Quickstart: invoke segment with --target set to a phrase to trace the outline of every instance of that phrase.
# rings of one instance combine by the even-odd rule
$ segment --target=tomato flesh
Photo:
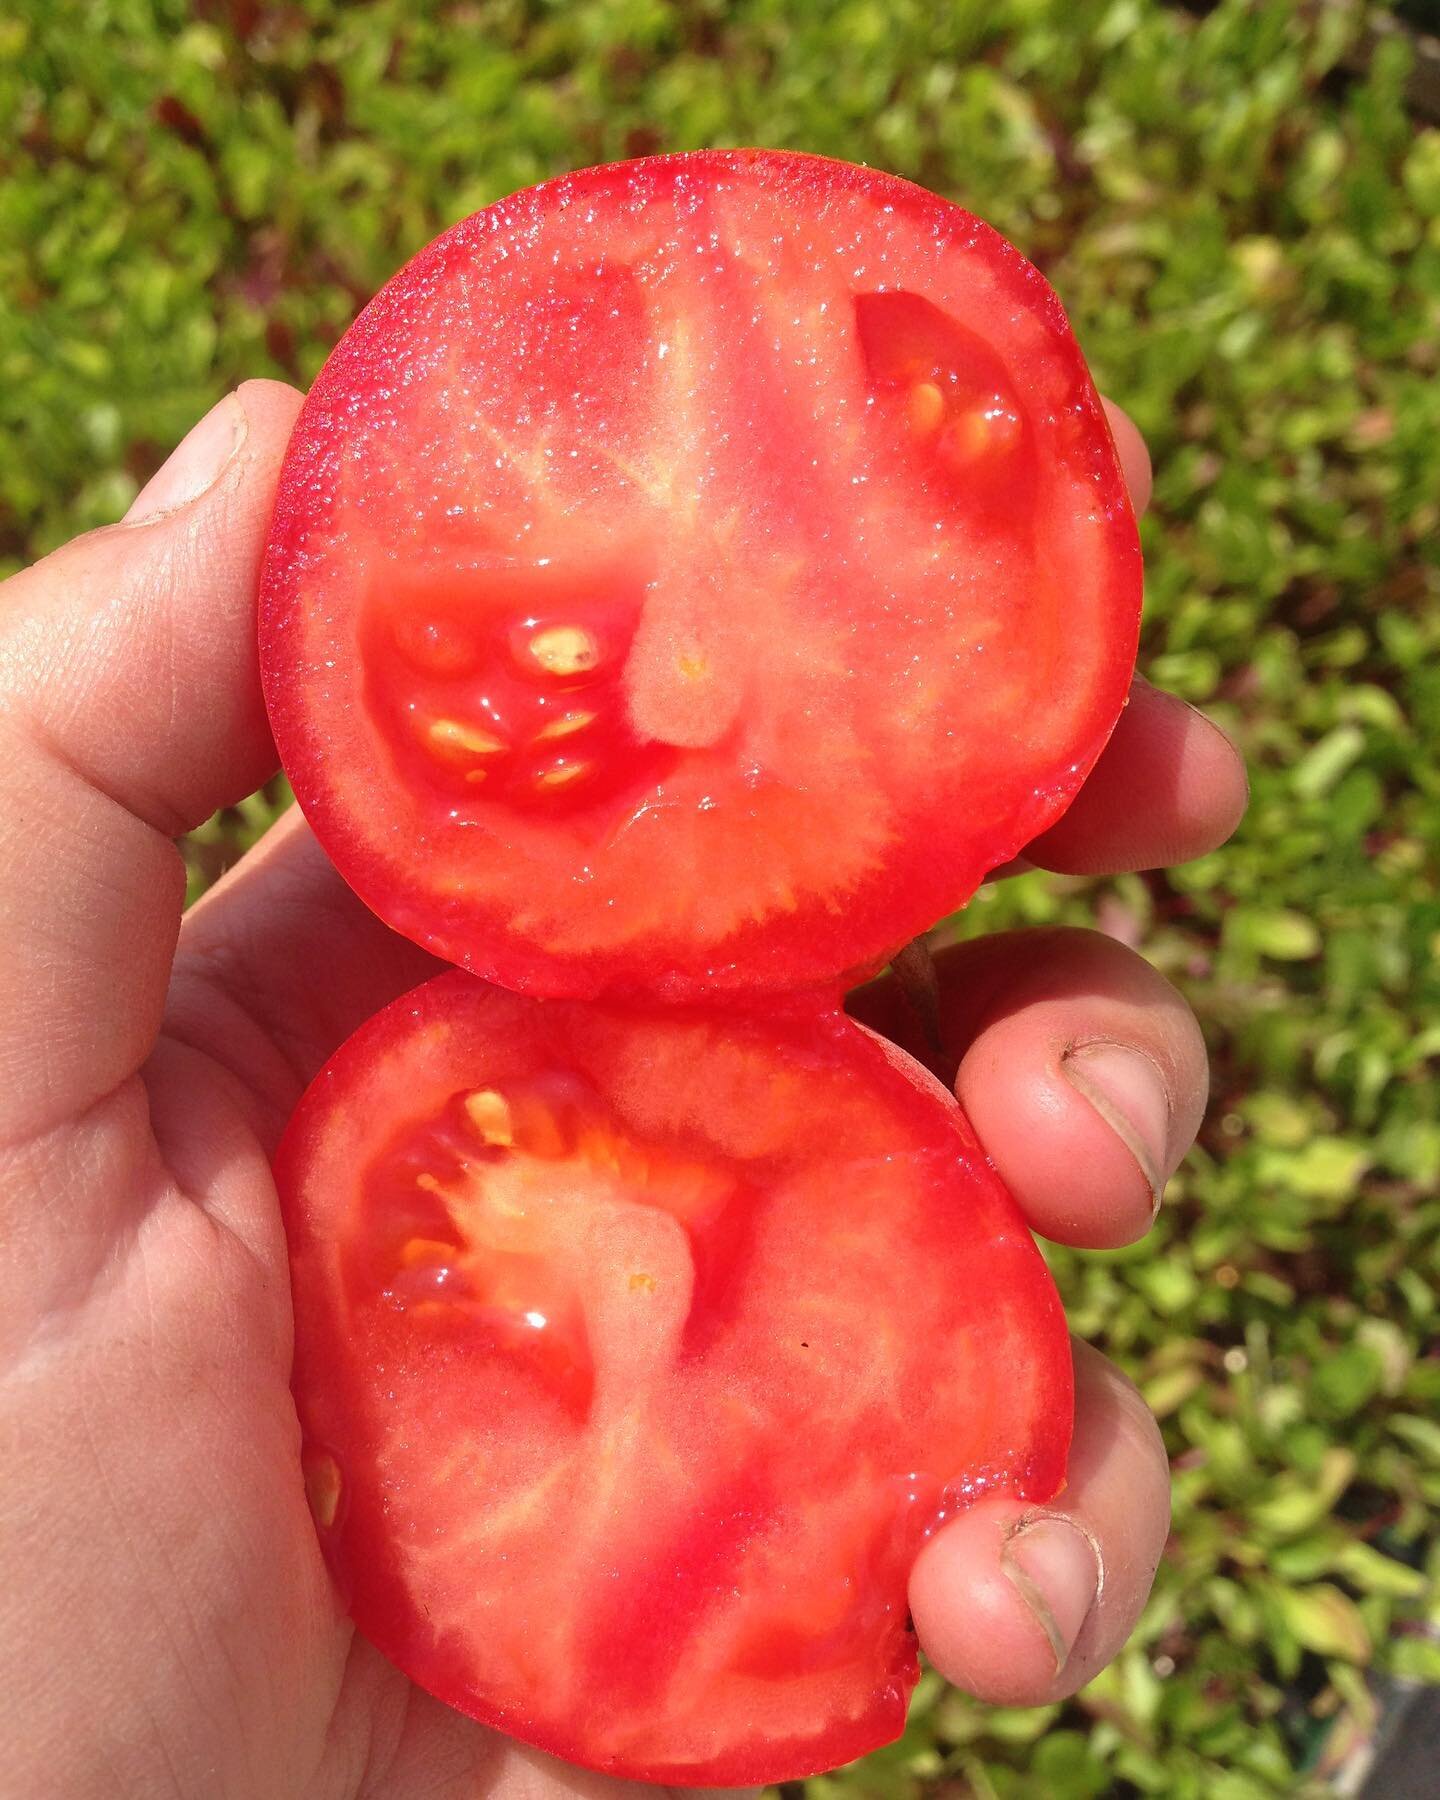
[[[1123,704],[1135,651],[1141,578],[1135,525],[1098,398],[1057,301],[1033,266],[973,216],[896,178],[809,156],[735,150],[592,169],[513,197],[455,226],[394,278],[342,341],[306,401],[282,479],[262,591],[262,665],[277,742],[302,805],[344,876],[385,919],[454,962],[522,991],[577,996],[648,989],[679,998],[717,987],[785,989],[868,969],[969,896],[981,878],[1059,814],[1096,758]]]
[[[904,1594],[917,1547],[947,1514],[988,1490],[1045,1501],[1061,1486],[1072,1412],[1068,1342],[1053,1286],[1021,1220],[950,1097],[909,1059],[817,1001],[778,1002],[767,1014],[626,1000],[537,1003],[454,973],[430,983],[361,1028],[314,1083],[293,1120],[276,1164],[291,1251],[307,1491],[327,1555],[360,1629],[423,1687],[473,1716],[573,1761],[638,1779],[728,1785],[786,1779],[838,1765],[899,1734],[917,1670]]]

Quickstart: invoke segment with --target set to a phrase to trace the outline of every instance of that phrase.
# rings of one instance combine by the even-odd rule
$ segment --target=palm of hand
[[[29,1405],[45,1420],[44,1451],[25,1485],[52,1502],[31,1512],[31,1559],[44,1564],[58,1541],[68,1546],[52,1609],[28,1625],[28,1659],[41,1680],[72,1662],[77,1635],[85,1640],[84,1730],[47,1745],[27,1792],[168,1794],[349,1800],[350,1796],[534,1796],[581,1792],[575,1776],[433,1703],[353,1632],[332,1592],[297,1476],[299,1432],[288,1388],[290,1333],[283,1239],[260,1121],[269,1109],[191,1044],[162,1038],[139,1077],[101,1101],[87,1129],[86,1175],[104,1187],[121,1214],[118,1249],[87,1274],[75,1268],[76,1304],[55,1314],[33,1350]],[[196,983],[184,1019],[186,1035],[235,1037],[232,1002]],[[149,1703],[156,1692],[172,1696],[162,1717]],[[619,1796],[619,1784],[597,1782],[594,1791]]]
[[[561,1766],[435,1704],[352,1632],[329,1584],[304,1500],[290,1370],[289,1280],[268,1153],[303,1084],[350,1028],[434,967],[351,901],[293,817],[187,918],[175,958],[181,875],[169,836],[263,780],[271,753],[250,650],[255,572],[278,459],[297,401],[287,390],[254,383],[200,426],[187,448],[217,421],[233,440],[218,479],[197,495],[150,495],[186,503],[72,545],[10,585],[1,668],[10,698],[1,880],[10,927],[0,986],[7,1027],[0,1177],[7,1255],[0,1277],[6,1348],[0,1410],[12,1456],[0,1556],[9,1723],[5,1791],[61,1796],[203,1796],[205,1800],[438,1800],[654,1792]],[[959,1529],[911,1601],[941,1665],[982,1694],[1039,1699],[1070,1690],[1115,1652],[1141,1603],[1164,1530],[1163,1461],[1120,1380],[1085,1362],[1069,1509],[1106,1565],[1030,1561],[1015,1588],[985,1600],[983,1580],[1014,1520]],[[1062,940],[1024,953],[1038,1007],[1068,1005],[1071,1043],[1099,1016],[1126,1016],[1170,1084],[1165,1170],[1081,1087],[1052,1154],[1098,1157],[1097,1199],[1070,1241],[1124,1241],[1148,1223],[1150,1191],[1188,1143],[1203,1091],[1203,1064],[1184,1011],[1113,950]],[[1237,778],[1204,734],[1171,745],[1171,816],[1154,827],[1188,849],[1223,835]],[[962,1063],[961,1093],[1022,1203],[1044,1222],[1045,1156],[978,1054]],[[950,1019],[958,1049],[976,1050],[1027,1015],[1010,1007],[978,1017],[975,946]],[[1187,821],[1172,816],[1198,756],[1211,799]],[[968,1582],[974,1618],[1000,1606],[978,1649],[963,1628]],[[980,966],[995,987],[1008,955],[1001,940]],[[1099,860],[1135,855],[1102,840]],[[1117,812],[1133,813],[1133,769]],[[865,1004],[884,1023],[884,994]]]

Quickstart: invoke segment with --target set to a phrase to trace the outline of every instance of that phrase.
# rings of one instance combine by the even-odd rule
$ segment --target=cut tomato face
[[[361,1028],[319,1077],[297,1111],[276,1165],[291,1250],[306,1485],[322,1544],[359,1628],[409,1675],[448,1704],[569,1760],[640,1780],[729,1785],[787,1779],[836,1766],[898,1735],[917,1670],[905,1588],[917,1548],[947,1515],[988,1491],[1046,1501],[1062,1484],[1073,1408],[1068,1341],[1053,1285],[1021,1219],[948,1094],[899,1052],[815,1001],[780,1001],[770,1015],[646,1002],[533,1002],[455,972],[428,984]]]
[[[262,667],[277,743],[302,806],[347,881],[389,922],[450,960],[520,991],[577,996],[648,989],[681,998],[708,987],[794,988],[867,970],[951,909],[1063,810],[1100,751],[1124,702],[1136,647],[1141,575],[1136,530],[1104,414],[1058,302],[1034,267],[969,213],[893,177],[806,155],[727,150],[600,168],[545,184],[467,219],[421,253],[372,303],[333,354],[305,404],[285,467],[262,587]]]

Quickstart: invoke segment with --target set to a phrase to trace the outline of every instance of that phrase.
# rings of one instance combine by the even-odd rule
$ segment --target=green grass
[[[762,141],[870,160],[916,177],[988,217],[1040,262],[1063,295],[1099,377],[1148,433],[1157,464],[1144,659],[1149,675],[1214,710],[1247,751],[1255,799],[1243,833],[1227,850],[1169,874],[1089,883],[1029,877],[985,892],[959,927],[1095,918],[1133,941],[1191,997],[1213,1045],[1215,1104],[1154,1237],[1133,1251],[1054,1260],[1077,1324],[1134,1372],[1163,1421],[1176,1466],[1176,1534],[1142,1630],[1116,1666],[1068,1707],[990,1714],[927,1680],[904,1744],[805,1791],[843,1797],[1160,1795],[1173,1800],[1312,1794],[1373,1726],[1377,1678],[1440,1680],[1439,1550],[1425,1520],[1440,1498],[1440,1363],[1434,1357],[1440,1170],[1440,566],[1440,133],[1406,117],[1404,42],[1389,41],[1358,76],[1354,53],[1383,7],[1283,0],[1223,4],[1204,17],[1138,0],[504,0],[414,4],[13,0],[0,22],[0,115],[13,121],[0,187],[0,567],[10,567],[121,511],[165,449],[226,386],[255,373],[307,381],[359,303],[436,229],[510,189],[569,166],[661,148]],[[272,815],[273,794],[196,834],[197,885]]]

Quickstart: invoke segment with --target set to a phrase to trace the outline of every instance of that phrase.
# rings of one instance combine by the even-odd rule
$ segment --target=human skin
[[[294,813],[182,920],[183,867],[173,839],[274,772],[254,650],[256,583],[279,464],[301,397],[281,384],[250,382],[207,414],[118,524],[68,544],[0,590],[0,1361],[0,1791],[69,1800],[528,1800],[655,1793],[566,1766],[488,1731],[428,1698],[354,1634],[328,1581],[304,1500],[289,1374],[291,1328],[285,1248],[268,1158],[302,1086],[360,1021],[438,966],[374,920],[340,882]],[[940,1017],[961,1101],[1034,1227],[1080,1247],[1140,1238],[1202,1115],[1207,1072],[1199,1030],[1174,991],[1137,956],[1095,933],[1047,931],[970,943],[940,963]],[[909,1593],[923,1647],[943,1673],[983,1699],[1033,1704],[1071,1693],[1116,1654],[1142,1608],[1168,1529],[1168,1478],[1158,1434],[1131,1386],[1093,1350],[1077,1345],[1077,1419],[1068,1488],[1045,1508],[994,1498],[953,1520],[921,1553]],[[1140,684],[1106,752],[1068,815],[1026,852],[1031,863],[1087,873],[1183,860],[1224,841],[1245,804],[1239,759],[1219,731],[1181,703]],[[883,984],[855,998],[860,1015],[903,1038],[911,1024]],[[1116,433],[1137,504],[1148,494],[1148,462],[1123,418]]]

